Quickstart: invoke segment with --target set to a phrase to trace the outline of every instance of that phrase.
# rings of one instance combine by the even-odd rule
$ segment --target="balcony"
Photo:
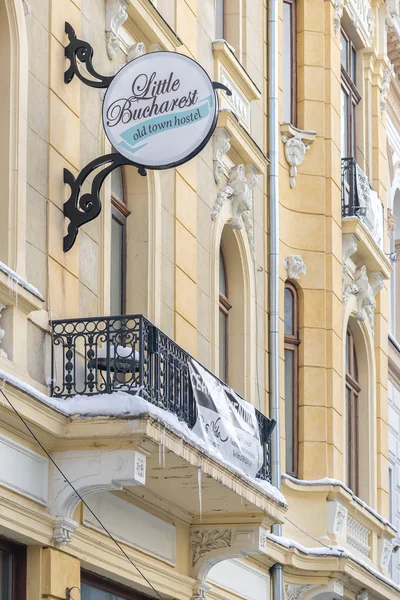
[[[384,217],[383,206],[377,194],[372,188],[366,175],[357,164],[354,158],[342,158],[342,218],[351,217],[356,217],[361,221],[368,231],[376,244],[382,250],[383,248],[383,227]]]
[[[59,320],[52,322],[52,379],[51,396],[67,399],[77,395],[90,396],[123,392],[134,395],[138,395],[153,405],[175,415],[192,430],[196,422],[197,412],[189,371],[190,355],[141,315],[126,315],[114,317],[106,317]],[[257,475],[258,479],[270,481],[270,468],[269,439],[275,422],[255,409],[259,428],[260,442],[262,446],[263,464]]]

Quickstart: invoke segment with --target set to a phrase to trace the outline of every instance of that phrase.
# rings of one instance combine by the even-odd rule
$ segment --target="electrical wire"
[[[114,537],[100,520],[66,476],[37,437],[25,420],[11,402],[3,390],[0,391],[12,409],[37,443],[66,482],[85,506],[101,527],[118,548],[124,556],[146,582],[160,600],[165,600],[163,596],[157,591],[141,570],[133,561]]]
[[[333,547],[323,543],[323,542],[312,536],[312,535],[305,531],[292,521],[286,516],[285,515],[285,520],[287,521],[295,527],[301,532],[307,536],[314,541],[320,544],[326,548],[333,551]],[[338,550],[337,548],[334,549]]]

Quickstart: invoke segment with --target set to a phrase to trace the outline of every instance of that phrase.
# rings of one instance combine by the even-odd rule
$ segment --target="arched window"
[[[359,440],[358,424],[359,416],[359,397],[361,390],[359,383],[359,377],[357,355],[354,339],[352,332],[348,329],[347,331],[346,344],[346,413],[345,418],[346,428],[345,432],[346,448],[346,482],[350,489],[357,495],[359,495],[359,450],[358,452]]]
[[[126,218],[129,214],[125,201],[122,169],[118,168],[113,171],[111,177],[111,198],[112,208],[111,231],[111,262],[110,285],[110,315],[120,315],[125,314],[126,306]]]
[[[286,450],[286,472],[293,475],[297,476],[298,466],[298,400],[299,392],[298,369],[299,363],[298,354],[300,341],[299,336],[298,299],[297,291],[294,285],[287,281],[285,285],[284,304],[284,345],[285,367],[285,428]]]
[[[228,315],[229,311],[232,307],[228,298],[228,288],[227,275],[224,255],[222,247],[220,247],[219,264],[219,378],[228,383]]]
[[[297,126],[297,29],[296,6],[296,0],[284,0],[283,5],[283,121]]]

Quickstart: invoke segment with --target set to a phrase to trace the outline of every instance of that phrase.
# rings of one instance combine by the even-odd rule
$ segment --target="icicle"
[[[199,507],[199,516],[201,522],[202,520],[202,514],[203,510],[202,503],[202,472],[201,468],[198,468],[198,487]]]
[[[166,466],[166,429],[165,427],[163,431],[162,446],[162,451],[163,467],[165,470]]]

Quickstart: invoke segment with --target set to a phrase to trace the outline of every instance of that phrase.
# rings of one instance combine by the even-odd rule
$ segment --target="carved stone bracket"
[[[290,187],[293,189],[296,185],[297,167],[301,165],[304,160],[306,152],[309,150],[310,146],[316,139],[316,131],[304,131],[296,128],[290,124],[284,123],[281,127],[281,138],[285,148],[285,158],[290,167]]]
[[[207,526],[192,526],[190,532],[190,576],[197,580],[196,589],[203,593],[202,587],[205,583],[210,570],[214,565],[223,560],[255,554],[265,554],[267,550],[267,531],[263,526],[251,525],[213,525]],[[201,592],[195,597],[203,598]]]
[[[356,600],[369,600],[369,596],[368,591],[364,588],[363,587],[356,595]]]
[[[343,12],[343,8],[345,0],[333,0],[334,14],[333,25],[334,23],[334,32],[336,36],[340,29],[340,25]]]
[[[106,36],[106,47],[108,56],[110,60],[114,59],[119,46],[119,30],[128,18],[127,9],[127,4],[126,0],[106,0],[105,12],[106,10],[105,18],[106,28],[105,26]]]
[[[143,42],[139,42],[135,44],[131,46],[130,46],[127,53],[126,62],[127,63],[136,58],[145,54],[146,52],[146,48],[144,43]]]
[[[357,269],[354,282],[357,287],[357,299],[358,311],[356,317],[359,320],[364,320],[366,313],[370,321],[372,329],[374,329],[374,312],[376,304],[375,299],[376,294],[382,289],[384,280],[383,275],[379,272],[370,273],[368,276],[366,266],[362,266]]]
[[[232,204],[232,220],[228,224],[234,229],[242,229],[244,224],[247,233],[253,260],[255,259],[254,240],[254,236],[252,218],[253,201],[252,192],[257,183],[258,175],[256,169],[253,165],[245,165],[241,164],[232,168],[229,174],[227,185],[221,188],[218,193],[216,201],[214,204],[211,216],[212,220],[216,220],[225,202],[229,199]]]
[[[223,158],[230,149],[230,137],[227,131],[223,128],[217,128],[214,134],[213,139],[213,153],[214,175],[215,181],[218,185],[221,181],[224,169],[223,166]]]
[[[380,91],[380,104],[381,116],[386,112],[386,107],[390,86],[392,80],[395,76],[395,72],[393,64],[389,63],[390,64],[385,67],[381,86]]]
[[[120,490],[125,486],[144,485],[146,478],[146,456],[135,450],[80,450],[53,453],[52,457],[80,495],[84,498],[92,494],[109,490]],[[80,499],[58,470],[51,464],[50,479],[50,491],[49,510],[56,518],[54,523],[53,534],[54,541],[61,545],[70,544],[72,532],[79,526],[73,518],[74,509],[78,506]]]
[[[389,569],[389,565],[390,559],[392,554],[393,546],[390,541],[383,537],[379,537],[378,540],[379,562],[382,569],[387,571]]]
[[[300,275],[306,275],[306,270],[307,268],[301,256],[299,255],[294,255],[290,256],[284,258],[284,265],[287,271],[287,275],[288,279],[299,280]]]

